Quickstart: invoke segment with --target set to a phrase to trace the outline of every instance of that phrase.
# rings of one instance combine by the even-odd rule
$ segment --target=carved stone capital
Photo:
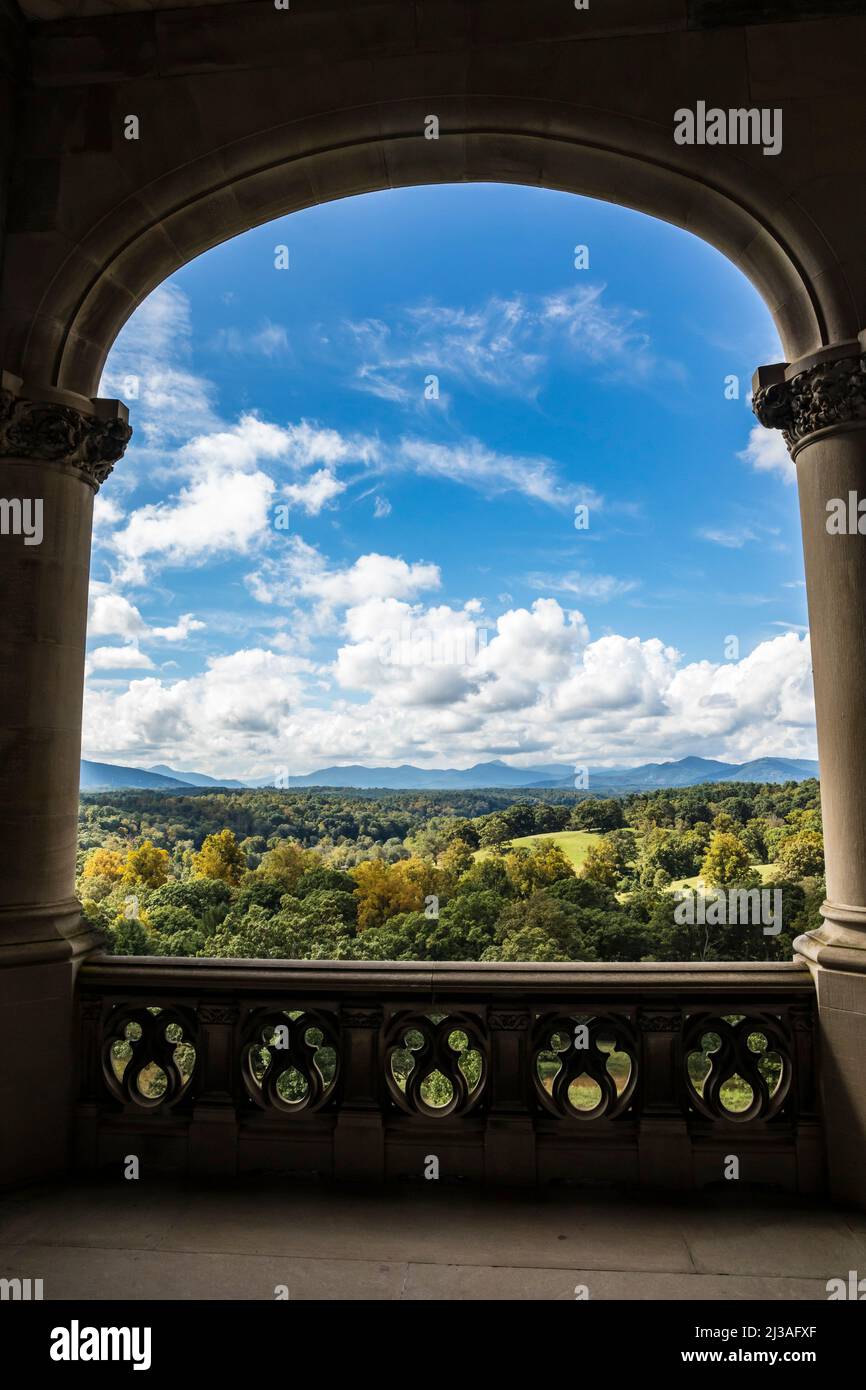
[[[59,463],[74,466],[95,489],[104,482],[123,453],[132,434],[126,408],[121,402],[105,400],[82,401],[80,406],[60,392],[45,391],[22,393],[23,382],[5,371],[0,378],[0,456],[39,460],[48,463]]]
[[[866,422],[866,355],[853,354],[820,361],[787,379],[781,373],[781,369],[761,369],[757,375],[753,401],[754,414],[763,426],[781,430],[792,454],[808,436],[827,428]]]

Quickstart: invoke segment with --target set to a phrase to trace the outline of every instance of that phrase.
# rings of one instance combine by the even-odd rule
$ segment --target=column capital
[[[29,387],[11,373],[3,371],[0,375],[0,456],[73,466],[95,490],[104,482],[123,453],[132,434],[126,406],[121,401],[97,398],[91,399],[51,388]]]
[[[843,429],[866,427],[866,331],[858,340],[824,349],[793,364],[782,363],[758,368],[753,378],[753,410],[762,426],[781,430],[792,456],[815,437]]]

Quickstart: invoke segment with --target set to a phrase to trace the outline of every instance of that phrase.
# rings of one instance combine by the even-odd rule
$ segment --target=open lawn
[[[582,866],[589,846],[603,837],[595,832],[567,831],[545,833],[513,838],[511,844],[515,847],[525,846],[530,848],[539,843],[552,842],[560,848],[576,871]],[[490,853],[490,849],[482,849],[476,852],[475,858],[485,857]]]
[[[524,846],[528,847],[545,842],[553,842],[562,850],[576,872],[582,867],[589,846],[603,838],[600,833],[574,830],[559,831],[519,837],[514,838],[510,843],[515,847]],[[763,883],[774,880],[778,872],[776,863],[751,865],[760,873]],[[687,888],[696,889],[701,876],[697,875],[690,878],[674,881],[669,886],[669,891]],[[486,847],[475,852],[475,859],[487,857],[491,851]],[[638,836],[638,846],[642,837]]]
[[[778,878],[778,866],[774,863],[754,864],[750,866],[759,873],[763,884]],[[669,887],[669,892],[687,888],[693,889],[697,888],[701,876],[698,875],[687,879],[672,881]]]

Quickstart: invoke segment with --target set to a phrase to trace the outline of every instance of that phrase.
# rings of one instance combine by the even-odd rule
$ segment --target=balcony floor
[[[729,1299],[826,1300],[826,1280],[866,1266],[866,1215],[785,1197],[723,1190],[680,1199],[559,1188],[533,1194],[468,1190],[432,1183],[362,1191],[267,1177],[229,1185],[77,1179],[30,1188],[0,1198],[0,1277],[43,1278],[45,1299],[273,1299],[276,1285],[287,1285],[291,1299],[447,1300],[454,1299],[574,1300],[576,1284],[587,1285],[590,1299]]]

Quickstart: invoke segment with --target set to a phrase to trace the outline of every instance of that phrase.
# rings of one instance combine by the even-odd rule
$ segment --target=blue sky
[[[607,766],[696,753],[717,757],[814,756],[814,730],[796,490],[781,440],[756,426],[747,402],[752,369],[783,355],[769,313],[747,281],[718,252],[683,231],[622,208],[549,191],[492,184],[395,190],[332,203],[253,230],[200,257],[159,288],[128,322],[111,353],[100,393],[127,399],[136,435],[97,501],[84,756],[145,766],[158,762],[237,777],[297,774],[334,762],[464,765],[491,757]],[[575,267],[575,247],[588,247],[588,268]]]

